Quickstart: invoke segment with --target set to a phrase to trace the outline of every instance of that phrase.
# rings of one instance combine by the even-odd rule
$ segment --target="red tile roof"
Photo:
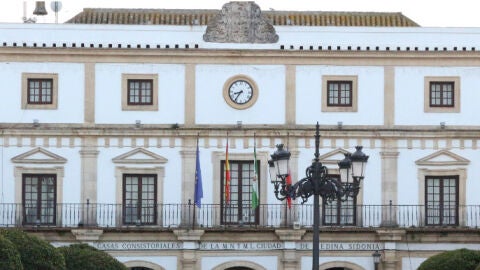
[[[207,25],[210,20],[220,11],[218,10],[188,9],[114,9],[92,8],[85,8],[84,10],[66,22],[74,24],[121,24],[144,25]],[[319,11],[262,11],[263,16],[265,16],[276,26],[288,25],[305,26],[353,26],[376,27],[418,27],[419,25],[401,13],[379,12],[341,12]]]

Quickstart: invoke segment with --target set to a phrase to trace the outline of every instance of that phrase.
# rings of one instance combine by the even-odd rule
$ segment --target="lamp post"
[[[290,152],[284,149],[283,144],[277,145],[277,149],[271,156],[272,159],[269,161],[270,177],[275,190],[274,192],[277,199],[282,201],[288,198],[295,199],[299,197],[302,199],[302,204],[308,201],[309,197],[313,196],[314,214],[313,234],[312,269],[319,270],[319,236],[320,214],[320,196],[327,203],[336,200],[340,200],[344,201],[350,197],[356,197],[360,189],[360,184],[364,177],[365,167],[368,157],[361,151],[363,146],[357,146],[356,151],[352,154],[346,154],[344,159],[339,162],[340,180],[332,178],[328,175],[328,170],[319,160],[319,142],[320,138],[318,121],[317,121],[315,139],[315,157],[312,163],[306,170],[306,176],[292,185],[286,181],[289,171],[289,166]]]
[[[377,249],[372,255],[374,263],[374,269],[377,270],[378,270],[378,266],[380,262],[381,256],[381,254]]]

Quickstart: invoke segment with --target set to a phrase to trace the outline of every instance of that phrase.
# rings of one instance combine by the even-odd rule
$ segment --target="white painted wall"
[[[237,121],[242,121],[243,124],[283,124],[285,120],[285,67],[282,65],[277,66],[267,65],[198,65],[196,71],[196,124],[227,124],[236,125]],[[255,104],[247,110],[238,110],[231,107],[225,102],[223,95],[223,88],[226,81],[230,78],[239,74],[246,75],[254,80],[258,87],[259,96]]]
[[[463,46],[469,49],[480,46],[480,28],[412,27],[328,27],[276,26],[275,30],[279,37],[279,42],[271,44],[205,43],[202,38],[207,26],[135,25],[97,25],[65,24],[13,24],[1,23],[0,36],[10,47],[15,41],[19,47],[24,43],[31,47],[35,43],[40,47],[44,42],[48,48],[55,42],[59,48],[64,42],[69,46],[75,42],[78,48],[83,42],[88,48],[91,42],[96,48],[101,43],[106,49],[110,43],[115,47],[120,43],[124,49],[129,44],[134,48],[139,44],[144,48],[148,44],[155,49],[157,44],[164,48],[168,43],[173,49],[176,43],[182,48],[188,43],[192,48],[196,43],[200,48],[219,49],[280,49],[281,44],[288,50],[291,45],[298,49],[302,45],[306,51],[310,46],[316,47],[321,46],[325,49],[330,45],[335,51],[337,46],[346,49],[350,46],[353,51],[358,45],[364,49],[369,48],[374,51],[378,45],[379,50],[395,50],[399,46],[403,51],[409,46],[411,51],[416,47],[423,52],[427,46],[431,51],[436,46],[442,51],[444,47],[452,51],[454,47],[461,51]]]
[[[75,63],[38,63],[28,62],[24,63],[2,62],[0,65],[0,79],[2,83],[0,90],[2,97],[2,101],[0,118],[0,122],[7,123],[33,123],[33,119],[38,119],[40,123],[83,123],[84,119],[84,65]],[[22,82],[22,73],[54,73],[58,74],[58,109],[54,110],[35,110],[33,109],[23,110],[21,104]]]
[[[163,65],[157,64],[114,64],[106,63],[96,65],[96,69],[95,86],[96,90],[95,97],[95,122],[101,124],[126,124],[131,123],[133,128],[136,120],[140,120],[142,124],[171,124],[184,122],[185,70],[184,65],[168,64]],[[122,111],[122,74],[158,74],[158,111]]]
[[[478,107],[475,102],[471,101],[480,99],[480,93],[477,88],[480,83],[480,78],[478,75],[480,71],[480,67],[410,67],[395,67],[395,123],[398,125],[430,125],[439,126],[440,122],[445,122],[447,126],[464,125],[480,125],[480,120],[477,116],[478,112]],[[456,76],[460,77],[460,105],[461,109],[460,113],[424,113],[424,78],[427,76]]]
[[[326,66],[298,66],[296,77],[296,122],[299,124],[315,124],[318,120],[321,125],[336,125],[339,121],[346,125],[383,125],[384,106],[384,72],[383,67],[349,66]],[[358,76],[358,112],[322,112],[321,102],[322,100],[322,76],[330,76],[332,75]]]

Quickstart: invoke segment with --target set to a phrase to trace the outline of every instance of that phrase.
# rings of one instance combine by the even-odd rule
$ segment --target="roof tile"
[[[84,10],[66,22],[72,24],[133,24],[142,25],[146,24],[163,25],[206,25],[220,10],[188,9],[117,9],[85,8]],[[275,26],[289,25],[304,26],[362,26],[367,27],[371,26],[388,27],[418,27],[418,24],[399,12],[343,12],[321,11],[262,11],[263,16],[267,17]]]

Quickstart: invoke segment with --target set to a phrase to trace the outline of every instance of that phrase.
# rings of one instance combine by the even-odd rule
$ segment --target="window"
[[[459,104],[460,96],[460,77],[425,77],[425,95],[425,103],[424,107],[425,112],[460,112],[460,102]]]
[[[154,111],[158,110],[158,74],[122,74],[122,110]]]
[[[327,81],[327,88],[328,93],[327,106],[351,106],[352,102],[352,81]]]
[[[52,225],[56,223],[56,175],[52,174],[23,174],[22,178],[23,196],[24,224],[31,224],[40,225],[38,224]]]
[[[153,102],[153,95],[152,90],[153,80],[128,80],[128,105],[151,105]]]
[[[22,109],[57,109],[58,91],[58,74],[24,73],[22,75]]]
[[[425,179],[425,199],[426,225],[458,225],[458,212],[459,196],[458,198],[459,190],[458,188],[459,176],[427,176]]]
[[[30,104],[51,104],[52,102],[52,92],[53,80],[51,79],[28,79],[28,96],[27,103]]]
[[[330,202],[323,201],[323,211],[322,215],[323,219],[323,224],[332,226],[347,225],[355,225],[356,221],[356,198],[348,197],[348,199],[346,196],[342,198],[346,201],[338,200]],[[339,180],[341,176],[337,175],[328,175],[332,178]]]
[[[123,220],[124,224],[156,224],[157,216],[157,200],[156,202],[157,194],[156,195],[157,188],[157,176],[149,174],[144,175],[138,174],[125,174],[123,177]]]
[[[254,174],[254,164],[253,160],[249,161],[235,161],[229,160],[231,180],[230,181],[230,203],[225,203],[225,161],[222,161],[221,184],[221,224],[258,224],[258,220],[259,206],[254,211],[251,206],[252,196],[252,181]],[[260,195],[260,179],[258,179],[259,193]],[[261,162],[257,162],[258,165]]]
[[[430,82],[430,106],[433,107],[453,107],[454,105],[454,83],[452,82]]]
[[[322,76],[322,112],[356,112],[358,108],[357,101],[358,92],[357,87],[357,83],[358,79],[357,76]]]

